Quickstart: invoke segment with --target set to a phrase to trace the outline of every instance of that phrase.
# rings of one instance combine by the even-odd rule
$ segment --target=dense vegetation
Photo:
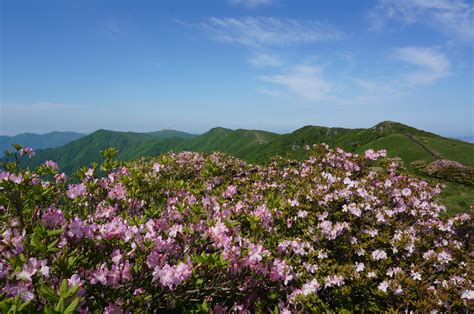
[[[291,133],[283,135],[255,130],[233,130],[222,128],[215,128],[199,136],[170,130],[151,133],[118,132],[99,130],[85,137],[59,148],[40,150],[35,157],[28,161],[25,166],[35,167],[47,160],[55,160],[67,174],[71,174],[79,168],[100,160],[100,151],[112,146],[119,149],[118,160],[131,160],[145,156],[155,156],[172,151],[176,152],[185,151],[211,152],[218,151],[240,158],[248,162],[262,164],[268,161],[275,155],[300,160],[308,157],[308,152],[304,149],[305,145],[311,145],[317,143],[325,143],[333,147],[340,147],[351,152],[361,153],[369,149],[387,149],[389,157],[400,157],[410,173],[419,174],[411,164],[419,160],[428,164],[440,159],[452,160],[468,166],[474,166],[474,144],[446,138],[394,122],[382,122],[369,129],[353,129],[306,126]],[[450,176],[431,176],[425,171],[424,179],[430,180],[435,177],[449,188],[439,196],[443,203],[449,207],[450,212],[466,211],[469,206],[474,204],[474,188],[456,180],[449,181]]]
[[[432,200],[441,188],[401,173],[395,160],[384,158],[386,152],[370,150],[359,155],[318,145],[306,151],[307,158],[301,161],[278,158],[263,166],[253,166],[234,158],[217,153],[209,155],[186,152],[121,164],[113,160],[114,150],[103,151],[105,159],[100,169],[86,167],[74,183],[51,161],[47,161],[32,172],[18,169],[19,159],[32,154],[31,150],[18,148],[15,163],[8,164],[0,175],[1,232],[0,237],[0,307],[1,311],[43,311],[47,313],[64,313],[98,311],[117,313],[128,310],[139,313],[168,310],[178,312],[273,312],[378,311],[463,312],[471,310],[474,297],[470,235],[471,219],[468,213],[441,219],[444,208]]]

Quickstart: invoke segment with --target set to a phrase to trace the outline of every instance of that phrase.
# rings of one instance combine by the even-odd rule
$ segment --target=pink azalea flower
[[[235,186],[231,185],[229,186],[228,186],[226,190],[222,193],[222,197],[228,199],[232,199],[232,198],[237,192],[237,188]]]
[[[59,168],[58,164],[55,162],[51,160],[48,160],[44,162],[44,165],[49,168],[53,170],[58,170]]]
[[[387,257],[387,255],[385,251],[381,250],[374,250],[371,255],[374,260],[377,261],[382,259],[386,259]]]
[[[67,196],[72,199],[74,199],[86,195],[87,191],[86,192],[86,187],[84,184],[80,183],[81,184],[71,184],[68,189]]]

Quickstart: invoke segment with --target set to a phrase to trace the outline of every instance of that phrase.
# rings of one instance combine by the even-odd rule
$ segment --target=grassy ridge
[[[352,152],[361,153],[368,149],[387,149],[389,157],[398,157],[402,159],[410,172],[415,173],[409,163],[419,160],[429,163],[439,159],[449,159],[468,165],[474,165],[474,144],[443,137],[398,123],[387,121],[367,129],[330,128],[319,126],[306,126],[288,134],[279,134],[256,130],[234,130],[223,128],[214,128],[199,136],[178,131],[166,130],[149,133],[119,132],[100,130],[61,147],[36,151],[37,155],[26,163],[25,166],[34,167],[48,159],[56,160],[65,172],[71,173],[78,168],[100,160],[100,151],[112,146],[119,149],[118,160],[131,160],[139,157],[156,156],[169,151],[190,151],[207,152],[218,151],[232,155],[252,163],[263,163],[276,155],[296,159],[303,159],[308,155],[303,146],[318,143],[325,143],[333,147],[339,147]],[[474,202],[474,188],[451,182],[441,181],[448,186],[441,196],[444,203],[454,211],[467,210]]]

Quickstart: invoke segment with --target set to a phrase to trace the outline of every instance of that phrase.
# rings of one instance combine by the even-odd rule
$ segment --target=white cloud
[[[474,39],[474,4],[462,0],[379,0],[374,10],[369,14],[372,21],[372,29],[377,30],[383,29],[389,21],[394,21],[408,25],[417,23],[424,24],[450,36],[454,36],[456,39],[473,43]]]
[[[344,38],[344,33],[332,25],[312,20],[304,20],[264,17],[221,18],[211,17],[206,21],[201,23],[199,27],[210,33],[218,41],[229,43],[235,43],[251,47],[274,46],[280,46],[302,44],[309,44],[318,42],[336,40]]]
[[[271,5],[274,1],[272,0],[230,0],[231,3],[235,5],[242,5],[249,8],[255,8],[261,6]]]
[[[253,65],[259,67],[276,67],[280,66],[284,63],[283,62],[278,56],[266,53],[260,52],[256,52],[252,57],[248,59],[248,62]]]
[[[396,58],[415,66],[418,69],[403,76],[403,78],[409,85],[420,85],[432,83],[448,75],[450,66],[449,60],[445,56],[445,55],[433,49],[421,47],[404,47],[395,49],[394,53]]]
[[[265,88],[258,88],[257,91],[263,94],[274,97],[284,97],[288,95],[280,90]]]
[[[259,76],[258,78],[263,81],[269,83],[281,86],[289,93],[310,101],[318,101],[327,100],[329,97],[329,93],[333,90],[334,86],[322,76],[322,68],[315,66],[298,66],[288,70],[284,73],[279,75],[265,76]]]

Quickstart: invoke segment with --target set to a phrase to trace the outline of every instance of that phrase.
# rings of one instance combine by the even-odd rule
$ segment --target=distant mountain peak
[[[228,131],[232,132],[233,130],[228,128],[220,127],[213,127],[215,128],[211,128],[208,132],[208,133],[215,132],[230,132]]]
[[[405,127],[409,127],[401,123],[393,121],[385,120],[387,121],[383,121],[375,125],[373,128],[378,129],[386,129],[386,128],[390,129],[396,127],[402,126]]]

